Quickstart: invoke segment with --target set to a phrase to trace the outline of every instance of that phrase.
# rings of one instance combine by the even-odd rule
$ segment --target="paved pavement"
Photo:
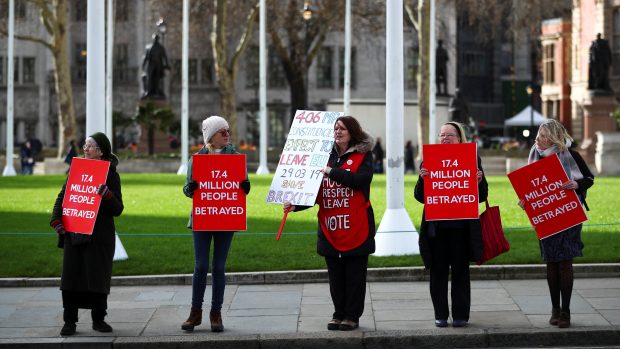
[[[620,276],[603,278],[576,278],[571,304],[572,328],[560,329],[549,325],[550,303],[546,281],[542,279],[504,279],[472,281],[472,312],[468,328],[435,328],[433,312],[427,281],[368,282],[364,315],[360,320],[360,329],[352,332],[326,331],[333,310],[327,282],[255,284],[227,284],[223,309],[224,333],[211,333],[207,321],[192,333],[183,332],[179,327],[189,313],[192,286],[179,284],[149,286],[135,282],[133,286],[113,286],[108,301],[109,307],[107,320],[115,329],[110,335],[92,331],[89,311],[81,309],[76,335],[69,338],[59,337],[62,320],[61,294],[56,286],[18,287],[0,287],[0,347],[36,347],[147,348],[207,347],[212,348],[310,348],[335,345],[346,348],[377,348],[498,347],[571,346],[575,347],[620,346]],[[210,300],[210,288],[204,298]]]

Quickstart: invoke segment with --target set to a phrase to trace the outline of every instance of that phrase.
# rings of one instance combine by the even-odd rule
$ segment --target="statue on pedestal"
[[[609,76],[609,71],[612,61],[612,55],[610,47],[607,40],[601,38],[600,32],[597,36],[596,40],[593,41],[589,51],[589,63],[588,86],[588,90],[593,90],[601,92],[604,94],[612,93]]]
[[[436,74],[435,78],[436,81],[437,95],[443,96],[447,96],[447,62],[449,59],[447,52],[443,46],[443,41],[438,39],[438,45],[436,49],[436,53],[435,57],[436,63]]]
[[[170,68],[165,48],[159,42],[159,35],[153,33],[153,43],[147,46],[146,49],[142,65],[143,73],[142,78],[143,88],[142,99],[165,99],[165,95],[162,88],[163,83],[163,79],[165,75],[165,70],[169,70]]]

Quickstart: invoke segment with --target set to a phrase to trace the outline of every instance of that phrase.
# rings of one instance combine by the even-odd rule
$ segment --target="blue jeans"
[[[195,255],[195,266],[192,284],[192,308],[201,309],[203,304],[207,280],[207,274],[209,270],[209,257],[211,241],[214,240],[214,250],[212,262],[212,299],[211,310],[217,311],[221,310],[223,302],[225,286],[225,268],[228,252],[233,238],[234,232],[221,232],[193,231],[193,235]]]

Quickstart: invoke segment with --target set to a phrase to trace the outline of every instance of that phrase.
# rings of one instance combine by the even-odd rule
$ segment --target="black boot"
[[[559,308],[552,308],[552,313],[549,323],[554,326],[558,326],[560,318],[561,309]]]
[[[76,323],[65,322],[60,332],[60,335],[63,336],[70,336],[76,333]]]
[[[60,336],[69,336],[75,334],[76,330],[76,324],[78,320],[78,308],[64,308],[63,315],[64,324],[60,332]]]
[[[107,314],[106,310],[104,309],[93,309],[91,312],[91,316],[93,321],[92,328],[97,331],[106,333],[108,332],[112,332],[112,327],[104,321],[104,319]]]

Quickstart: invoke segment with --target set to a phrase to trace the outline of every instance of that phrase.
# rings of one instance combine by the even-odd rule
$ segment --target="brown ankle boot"
[[[558,326],[560,328],[566,328],[570,327],[570,312],[566,311],[561,311],[559,319]]]
[[[210,318],[211,328],[212,332],[221,332],[225,329],[224,328],[221,315],[221,311],[211,311],[210,314]]]
[[[202,318],[202,309],[200,309],[192,308],[189,316],[187,320],[181,326],[183,330],[188,331],[193,331],[195,326],[197,326],[201,324]]]
[[[553,325],[554,326],[558,326],[561,311],[560,308],[553,308],[551,317],[549,320],[549,324]]]

